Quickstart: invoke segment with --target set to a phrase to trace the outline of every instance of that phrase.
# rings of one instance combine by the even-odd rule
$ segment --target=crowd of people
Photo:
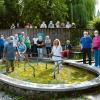
[[[68,20],[66,23],[58,21],[55,23],[52,21],[50,21],[47,25],[45,21],[44,21],[38,26],[35,25],[34,27],[32,24],[28,23],[23,27],[26,28],[31,28],[29,29],[34,28],[39,28],[37,27],[42,28],[69,28],[67,29],[72,28],[76,28],[76,27],[75,23],[70,23]],[[20,28],[20,27],[19,23],[16,24],[16,26],[13,22],[10,28],[11,29]]]
[[[12,36],[11,36],[4,38],[4,37],[2,34],[0,37],[0,59],[3,59],[3,61],[5,57],[7,64],[6,72],[9,72],[10,68],[9,66],[11,66],[11,71],[14,71],[14,62],[16,58],[17,60],[19,56],[22,56],[22,54],[26,54],[28,59],[28,57],[36,57],[43,58],[44,56],[47,57],[51,57],[52,55],[52,59],[55,63],[55,67],[58,63],[60,70],[62,65],[61,62],[62,58],[65,57],[69,58],[70,54],[71,54],[72,46],[69,40],[67,40],[65,45],[63,49],[59,39],[56,39],[53,41],[52,42],[49,36],[50,35],[45,36],[45,40],[41,35],[37,37],[33,37],[31,40],[30,37],[28,35],[23,32],[20,33],[16,34],[15,34]],[[93,64],[91,63],[92,59],[91,55],[91,51],[94,51],[94,56],[95,66],[100,68],[100,38],[98,30],[94,31],[94,38],[92,39],[90,35],[89,35],[87,31],[85,31],[83,32],[83,36],[80,40],[80,44],[81,50],[83,53],[83,63],[86,64],[86,54],[88,57],[89,65]]]

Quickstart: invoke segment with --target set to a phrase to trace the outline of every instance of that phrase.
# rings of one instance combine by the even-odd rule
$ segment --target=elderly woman
[[[93,44],[94,54],[95,66],[100,68],[100,36],[98,31],[96,31],[98,30],[94,31],[94,35],[95,37],[93,39]]]

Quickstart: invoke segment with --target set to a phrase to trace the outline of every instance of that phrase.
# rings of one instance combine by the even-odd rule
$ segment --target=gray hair
[[[98,34],[99,33],[97,29],[96,31],[95,29],[94,34]]]

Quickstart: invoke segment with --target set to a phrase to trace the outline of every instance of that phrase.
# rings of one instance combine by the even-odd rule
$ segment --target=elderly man
[[[6,59],[7,64],[6,68],[6,72],[10,72],[10,67],[12,72],[14,71],[14,63],[16,52],[16,47],[13,46],[13,38],[11,37],[9,37],[8,43],[4,48],[4,56]]]
[[[91,51],[92,43],[92,39],[88,33],[89,32],[84,31],[83,33],[83,37],[81,37],[80,41],[81,49],[83,53],[83,63],[86,64],[86,54],[88,56],[89,64],[90,66],[91,64]]]

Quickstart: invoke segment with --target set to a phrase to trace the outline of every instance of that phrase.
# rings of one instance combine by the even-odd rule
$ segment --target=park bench
[[[71,54],[72,58],[77,59],[82,59],[82,52],[80,51],[80,47],[78,46],[76,46],[72,48],[72,50]]]

